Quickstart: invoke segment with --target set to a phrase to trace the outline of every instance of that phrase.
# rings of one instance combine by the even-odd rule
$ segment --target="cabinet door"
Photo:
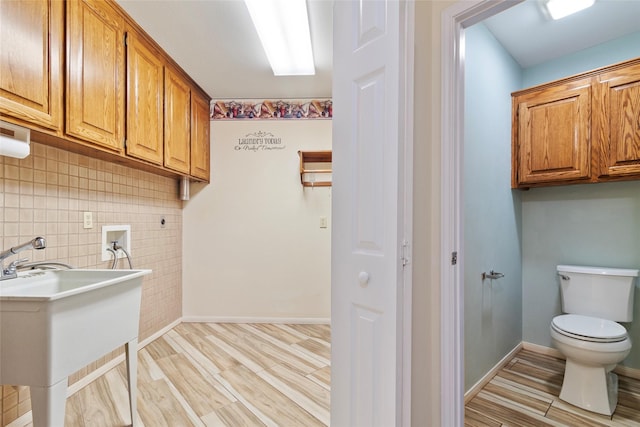
[[[515,186],[525,187],[529,184],[560,182],[590,179],[590,139],[590,109],[591,99],[590,78],[565,84],[546,88],[519,96],[514,99],[514,113],[516,114],[517,132],[514,136],[515,143],[513,143],[516,168]]]
[[[210,182],[210,140],[209,136],[210,128],[210,120],[209,116],[210,112],[209,99],[196,95],[196,91],[192,91],[191,139],[191,176]]]
[[[2,1],[0,11],[0,115],[13,117],[19,123],[31,124],[55,131],[61,130],[63,114],[62,108],[63,66],[64,3],[54,0],[31,0],[27,1]]]
[[[169,168],[188,175],[190,171],[191,120],[191,108],[190,87],[182,77],[171,69],[167,67],[165,70],[165,110],[164,121],[165,131],[164,138],[165,144],[164,165]]]
[[[122,153],[124,138],[124,95],[125,91],[124,72],[124,20],[108,3],[100,0],[72,0],[67,3],[67,69],[67,98],[66,133],[70,135]]]
[[[163,157],[163,63],[158,53],[133,31],[129,31],[127,35],[127,126],[126,153],[131,156],[157,164],[162,165]]]
[[[599,150],[600,166],[599,171],[601,177],[629,177],[633,175],[640,176],[640,64],[635,64],[599,75],[594,98],[598,104],[596,109],[597,113],[594,128]]]

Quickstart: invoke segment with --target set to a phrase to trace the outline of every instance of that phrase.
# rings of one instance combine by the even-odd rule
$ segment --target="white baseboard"
[[[523,343],[521,342],[498,362],[492,369],[488,372],[477,382],[464,394],[464,401],[465,405],[487,384],[489,383],[502,367],[504,367],[523,347]]]
[[[141,341],[138,346],[138,350],[143,348],[172,329],[184,321],[182,318],[178,318],[178,319],[166,326],[150,336]]]
[[[289,324],[330,324],[330,318],[324,318],[280,317],[255,317],[213,316],[186,316],[181,319],[186,323],[266,323]]]

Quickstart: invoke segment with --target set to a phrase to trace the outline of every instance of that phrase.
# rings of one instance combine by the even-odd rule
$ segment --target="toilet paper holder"
[[[493,270],[492,269],[489,273],[485,272],[483,272],[481,276],[483,281],[487,279],[498,279],[504,277],[504,274]]]

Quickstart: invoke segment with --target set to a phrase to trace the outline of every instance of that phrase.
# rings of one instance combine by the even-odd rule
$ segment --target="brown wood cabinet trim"
[[[19,101],[23,98],[0,89],[0,116],[3,120],[16,124],[45,129],[56,132],[62,132],[64,120],[64,107],[63,98],[64,80],[65,30],[65,12],[64,3],[56,0],[50,0],[45,3],[47,23],[46,34],[42,34],[42,39],[46,46],[45,64],[43,64],[43,71],[47,76],[46,88],[47,96],[40,110],[35,104],[32,108]],[[8,72],[6,69],[1,72]]]
[[[164,158],[164,166],[177,172],[189,175],[191,167],[192,131],[191,126],[193,111],[192,111],[191,88],[187,81],[178,73],[169,66],[165,66],[164,87],[165,104],[164,105],[164,143],[165,147]],[[174,94],[184,94],[186,98],[186,104],[182,105],[174,105]],[[185,108],[178,111],[175,110],[181,106]],[[183,132],[182,138],[178,133]],[[186,112],[186,116],[181,115]],[[183,126],[179,125],[181,121]]]
[[[139,37],[143,38],[157,50],[163,58],[167,65],[172,67],[177,72],[181,74],[184,79],[188,81],[192,88],[197,89],[199,92],[210,100],[211,98],[204,89],[200,87],[196,81],[192,79],[176,61],[141,27],[122,7],[113,0],[102,0],[111,4],[118,10],[125,20],[130,29],[135,31]]]
[[[518,91],[512,93],[512,159],[511,182],[512,188],[526,189],[535,187],[631,180],[640,179],[640,149],[636,150],[638,160],[629,161],[630,165],[614,165],[611,152],[614,148],[611,144],[609,87],[610,83],[626,85],[640,80],[640,57],[575,75]],[[591,91],[588,128],[590,167],[590,173],[588,177],[564,180],[560,178],[541,182],[522,182],[520,176],[521,145],[518,122],[518,106],[522,100],[535,99],[538,93],[558,88],[568,90],[579,87],[584,85],[587,80]],[[628,69],[630,73],[624,73]]]
[[[210,104],[210,100],[206,97],[199,96],[192,91],[191,96],[191,163],[190,168],[191,176],[206,182],[210,182],[210,157],[211,153],[210,144],[210,122],[209,118]]]
[[[547,87],[553,87],[566,82],[568,84],[575,80],[580,80],[586,77],[597,77],[602,74],[613,71],[633,65],[640,65],[640,57],[629,60],[616,63],[608,66],[602,67],[582,73],[577,74],[538,85],[512,92],[512,96],[519,96],[524,95],[530,92],[535,92],[539,90],[544,89]]]
[[[125,150],[127,155],[161,166],[163,162],[164,150],[164,137],[163,133],[164,113],[164,64],[158,51],[142,37],[127,28],[125,33],[127,58],[126,63],[126,90],[127,96],[126,109],[126,145]],[[149,65],[140,71],[137,65]],[[150,97],[143,97],[146,91]],[[149,86],[155,82],[154,88]],[[144,76],[144,70],[149,72]],[[155,75],[156,79],[149,78]]]
[[[65,80],[65,86],[66,90],[64,96],[66,100],[65,119],[65,135],[92,142],[105,149],[114,151],[122,154],[124,147],[125,123],[125,77],[124,20],[113,3],[95,0],[71,0],[66,2],[67,9],[66,36],[66,52],[67,66]],[[107,129],[99,128],[92,123],[84,123],[84,100],[86,96],[83,83],[85,72],[82,61],[86,53],[83,36],[87,32],[82,19],[85,15],[85,8],[90,9],[97,18],[113,29],[115,35],[113,39],[114,49],[114,61],[117,69],[114,76],[115,86],[113,111],[108,112],[113,115],[114,121],[113,133],[109,134]]]
[[[60,80],[56,87],[52,82],[50,103],[59,105],[58,124],[39,123],[11,108],[5,109],[4,106],[11,101],[6,98],[0,98],[0,117],[5,121],[27,127],[32,130],[32,140],[42,143],[107,161],[138,168],[164,176],[179,177],[185,175],[172,170],[160,164],[154,164],[125,154],[124,149],[127,122],[126,101],[127,78],[126,73],[126,51],[124,38],[125,32],[135,32],[136,36],[143,40],[155,51],[165,67],[169,67],[189,84],[192,99],[197,96],[203,104],[201,109],[203,115],[206,103],[206,126],[202,126],[206,133],[206,170],[187,171],[192,180],[209,182],[209,161],[210,151],[208,134],[210,97],[147,33],[113,0],[76,0],[58,1],[52,0],[49,5],[52,11],[50,22],[51,28],[49,36],[50,47],[57,47],[57,57],[49,57],[50,78]],[[118,34],[117,39],[121,50],[116,56],[121,61],[117,78],[119,82],[118,89],[122,93],[118,97],[118,107],[122,116],[116,138],[112,145],[94,141],[82,132],[73,132],[69,122],[71,62],[80,58],[71,58],[71,32],[70,25],[72,12],[77,13],[79,7],[89,7],[105,19],[112,19],[117,21]]]

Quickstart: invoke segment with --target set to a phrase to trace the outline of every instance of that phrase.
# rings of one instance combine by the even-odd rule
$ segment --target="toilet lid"
[[[587,341],[598,342],[614,342],[621,341],[627,338],[627,331],[623,326],[610,320],[574,314],[566,314],[555,317],[552,322],[554,329],[560,333]]]

